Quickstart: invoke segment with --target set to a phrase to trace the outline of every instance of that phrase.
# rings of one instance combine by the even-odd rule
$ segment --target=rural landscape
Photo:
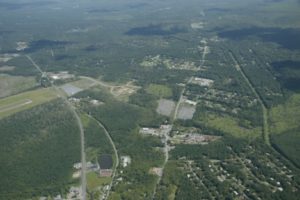
[[[64,0],[0,0],[0,200],[203,200],[230,200],[299,200],[300,193],[300,0],[187,0],[183,1],[167,0]]]

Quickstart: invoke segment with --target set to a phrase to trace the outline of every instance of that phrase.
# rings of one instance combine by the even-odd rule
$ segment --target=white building
[[[131,162],[131,160],[130,156],[121,156],[121,160],[122,164],[123,167],[127,167]]]

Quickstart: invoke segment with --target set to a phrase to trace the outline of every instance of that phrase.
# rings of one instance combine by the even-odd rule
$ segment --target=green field
[[[89,172],[87,175],[87,187],[89,191],[92,191],[102,186],[110,184],[111,180],[111,177],[99,177],[99,173],[93,172]]]
[[[57,96],[54,89],[50,88],[42,88],[44,89],[40,89],[19,94],[5,98],[4,98],[0,100],[0,119],[9,116],[13,114],[33,107],[50,101],[51,100],[52,100],[58,97]]]
[[[171,97],[172,95],[172,89],[167,86],[158,84],[150,84],[146,90],[148,93],[156,96],[160,98],[164,98]]]
[[[270,133],[272,134],[276,134],[281,133],[298,128],[300,126],[299,122],[300,116],[300,94],[295,94],[286,101],[285,103],[272,108],[270,111]]]
[[[209,115],[207,118],[206,124],[210,127],[221,131],[229,134],[236,137],[249,138],[253,138],[261,136],[261,131],[262,131],[260,127],[253,128],[249,128],[241,127],[238,123],[238,119],[228,116],[221,116],[213,115]]]
[[[300,116],[300,95],[296,94],[291,97],[283,104],[275,107],[271,109],[270,114],[271,128],[270,126],[271,137],[271,141],[275,148],[289,159],[296,165],[299,167],[300,165],[299,153],[300,153],[299,145],[300,137],[300,126],[299,122]]]
[[[15,76],[6,75],[4,74],[0,74],[0,98],[1,98],[22,92],[22,91],[30,89],[38,85],[35,77],[29,76],[31,77]]]
[[[300,138],[300,129],[296,129],[296,130],[289,131],[285,133],[281,134],[275,134],[271,135],[271,141],[274,145],[275,149],[276,149],[283,154],[293,162],[296,166],[300,167],[300,148],[299,144]]]
[[[82,79],[72,82],[68,83],[70,84],[81,89],[87,89],[91,87],[94,83],[92,80],[82,78]]]

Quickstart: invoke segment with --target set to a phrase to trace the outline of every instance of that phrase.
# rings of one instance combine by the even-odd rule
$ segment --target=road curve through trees
[[[81,165],[82,163],[81,172],[81,198],[82,200],[86,200],[86,163],[85,148],[84,135],[84,131],[83,126],[81,120],[76,111],[76,109],[68,100],[65,96],[61,95],[61,93],[58,87],[57,87],[50,81],[52,87],[56,90],[58,96],[62,98],[67,105],[69,109],[72,113],[74,116],[77,122],[79,130],[80,130],[81,150]],[[36,64],[32,58],[28,55],[25,56],[28,58],[28,59],[33,65],[42,75],[43,77],[46,73],[45,72],[41,70],[40,66]],[[46,78],[48,79],[47,75]]]
[[[112,178],[112,180],[109,186],[109,188],[107,194],[106,194],[104,199],[107,199],[109,196],[109,194],[111,190],[115,176],[116,176],[117,169],[119,165],[119,157],[117,149],[114,142],[111,137],[108,131],[102,123],[90,115],[86,115],[90,118],[96,121],[101,128],[103,129],[106,136],[109,140],[113,148],[116,160],[116,162],[113,173]]]

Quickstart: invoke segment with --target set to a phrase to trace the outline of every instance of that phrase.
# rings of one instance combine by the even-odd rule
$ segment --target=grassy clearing
[[[291,97],[290,98],[286,103],[275,107],[270,110],[270,131],[272,134],[276,134],[285,132],[289,130],[293,130],[299,127],[300,111],[300,94],[296,94]]]
[[[175,185],[171,185],[169,188],[168,195],[169,193],[168,198],[168,200],[174,200],[176,197],[176,192],[178,187]]]
[[[97,189],[98,187],[103,186],[109,184],[110,184],[111,180],[111,177],[99,177],[99,174],[95,172],[89,172],[87,175],[87,186],[88,190],[92,191],[93,190]]]
[[[155,84],[150,84],[147,89],[146,89],[148,93],[154,95],[158,97],[163,98],[171,97],[172,95],[172,89],[167,86],[163,85]]]
[[[11,95],[16,94],[25,90],[32,88],[37,85],[37,83],[35,77],[29,77],[17,76],[13,76],[2,74],[0,74],[0,98],[2,98]]]
[[[300,116],[300,94],[295,94],[287,100],[284,104],[276,106],[270,110],[270,125],[271,141],[273,146],[280,152],[292,161],[296,165],[300,168],[300,160],[299,156],[300,150],[299,146],[300,136],[299,131],[300,133],[300,126],[299,122]]]
[[[218,116],[210,114],[207,118],[206,124],[211,127],[217,129],[221,131],[229,134],[236,137],[246,137],[253,138],[261,136],[261,131],[262,131],[261,127],[258,127],[250,129],[242,127],[238,124],[238,119],[228,116]]]
[[[275,145],[273,146],[291,160],[295,164],[299,167],[300,167],[300,156],[299,158],[300,152],[300,147],[299,143],[300,139],[299,129],[294,130],[290,131],[283,133],[285,134],[275,134],[271,135],[271,142]]]
[[[48,102],[53,99],[57,98],[57,96],[54,89],[50,88],[43,88],[37,90],[26,92],[16,95],[5,98],[0,100],[0,119],[21,111],[26,110],[35,106]]]
[[[83,89],[87,89],[91,87],[94,83],[92,80],[86,79],[80,79],[80,80],[68,83],[79,88]]]

